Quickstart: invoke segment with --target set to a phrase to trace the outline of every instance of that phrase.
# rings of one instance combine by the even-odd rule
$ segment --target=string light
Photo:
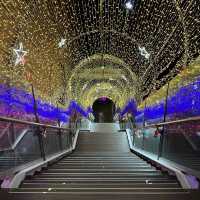
[[[0,82],[5,82],[9,80],[11,85],[16,85],[22,87],[28,84],[33,84],[36,92],[36,96],[41,98],[54,104],[65,95],[64,105],[59,104],[59,106],[66,107],[70,100],[76,98],[82,105],[87,106],[92,104],[95,96],[106,96],[119,103],[119,106],[123,106],[129,98],[134,98],[139,102],[153,91],[153,88],[158,89],[171,79],[193,60],[200,54],[199,25],[199,19],[200,7],[199,0],[177,1],[175,2],[170,0],[162,1],[150,1],[146,0],[140,1],[123,1],[119,0],[111,1],[106,0],[102,1],[86,1],[82,0],[76,1],[56,0],[42,1],[7,0],[0,2],[0,25],[1,29],[0,36]],[[21,42],[28,50],[28,54],[25,55],[28,61],[23,67],[23,59],[16,62],[20,66],[12,68],[16,65],[11,60],[11,51],[16,41]],[[112,92],[105,90],[100,90],[98,95],[94,92],[97,82],[108,87],[113,86]],[[146,52],[144,56],[138,53],[140,47],[145,47]],[[134,12],[126,12],[130,9],[134,9]],[[103,64],[105,70],[100,70]],[[123,74],[128,81],[123,79]],[[89,84],[83,88],[85,83]],[[85,73],[88,76],[81,76]]]

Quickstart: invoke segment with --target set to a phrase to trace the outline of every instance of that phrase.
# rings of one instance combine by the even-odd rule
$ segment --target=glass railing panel
[[[189,121],[191,122],[186,122],[178,124],[169,125],[165,126],[165,131],[164,142],[163,146],[162,157],[175,162],[179,164],[195,170],[200,170],[200,150],[199,146],[200,142],[200,138],[199,134],[200,130],[199,122],[195,122]]]
[[[122,129],[124,129],[124,130],[128,128],[128,122],[122,122]]]
[[[15,156],[17,159],[17,165],[29,162],[42,157],[41,156],[39,145],[39,142],[38,137],[34,129],[32,129],[28,131],[20,141],[14,150]]]
[[[143,131],[141,130],[137,130],[134,132],[133,143],[136,148],[143,149]]]
[[[21,135],[25,131],[30,127],[27,125],[11,123],[12,122],[2,122],[1,120],[0,125],[0,151],[5,150],[10,148],[14,145],[16,141]]]
[[[19,141],[16,140],[16,145],[12,150],[11,148],[0,152],[0,171],[7,170],[26,163],[32,161],[41,157],[39,146],[39,143],[38,138],[33,130],[30,129],[26,131]]]
[[[56,153],[60,151],[61,151],[61,138],[59,132],[59,130],[57,129],[48,128],[47,130],[46,128],[46,131],[42,133],[43,137],[44,146],[45,154],[45,155],[49,156],[48,155]]]
[[[75,126],[73,130],[56,127],[51,127],[47,125],[41,124],[40,126],[34,123],[26,122],[18,120],[2,118],[0,122],[0,172],[6,171],[20,166],[36,160],[40,159],[41,161],[50,156],[54,154],[59,153],[72,147],[72,142],[76,132]]]
[[[156,129],[157,128],[147,128],[149,129],[144,129],[143,131],[144,139],[143,144],[144,144],[143,148],[144,150],[149,152],[151,153],[158,154],[159,149],[160,137],[159,135],[155,135]]]
[[[90,129],[90,125],[91,121],[89,119],[85,118],[81,119],[79,123],[81,125],[79,125],[82,130],[89,130]]]
[[[65,131],[61,133],[61,139],[62,145],[62,149],[65,150],[70,148],[72,144],[71,140],[71,136],[69,132],[70,131]]]
[[[164,125],[165,126],[157,125],[158,129],[154,126],[141,129],[137,129],[133,132],[134,134],[134,138],[133,143],[134,147],[141,149],[154,154],[159,158],[163,158],[171,161],[183,166],[191,169],[200,171],[200,124],[199,120],[193,120],[189,119],[184,122],[179,121]],[[163,134],[163,145],[161,142],[161,134]]]
[[[0,122],[0,151],[2,151],[2,150],[10,148],[12,144],[10,141],[9,137],[10,125],[12,123],[4,122]]]

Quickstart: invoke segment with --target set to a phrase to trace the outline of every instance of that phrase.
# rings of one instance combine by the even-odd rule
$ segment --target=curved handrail
[[[158,127],[166,125],[175,124],[183,123],[185,122],[196,121],[200,120],[200,116],[196,116],[198,117],[191,117],[183,119],[169,121],[157,123],[156,124],[152,124],[146,125],[142,127],[138,128],[133,128],[136,129],[140,129],[154,127]]]
[[[46,129],[46,128],[50,128],[58,130],[67,131],[72,130],[69,128],[64,128],[60,126],[56,126],[44,124],[41,123],[31,122],[23,120],[16,119],[7,117],[0,117],[0,121],[2,121],[12,123],[16,123],[20,124],[29,125],[37,127],[40,127]],[[16,140],[13,145],[9,148],[4,149],[0,150],[0,152],[11,151],[15,149],[16,147],[24,137],[27,134],[28,130],[29,129],[25,129]],[[73,129],[76,127],[71,128]]]
[[[0,121],[11,122],[23,124],[27,125],[31,125],[44,128],[51,128],[61,130],[72,130],[69,128],[65,128],[57,126],[50,125],[39,123],[26,121],[24,120],[15,119],[6,117],[0,117]]]
[[[198,117],[191,117],[183,119],[168,121],[155,124],[152,124],[146,125],[143,127],[137,128],[133,128],[133,130],[138,130],[149,128],[154,128],[152,127],[156,128],[167,125],[178,124],[186,122],[197,121],[199,121],[200,120],[200,116],[196,116]],[[199,150],[199,148],[194,143],[186,134],[182,133],[182,134],[184,137],[195,151]]]
[[[177,124],[185,122],[196,121],[200,120],[200,116],[196,116],[198,117],[191,117],[183,119],[177,120],[168,121],[155,124],[152,124],[146,125],[142,128],[156,127],[159,127],[164,125]]]

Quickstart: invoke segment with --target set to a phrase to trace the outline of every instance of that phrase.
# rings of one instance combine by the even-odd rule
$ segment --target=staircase
[[[101,133],[99,132],[89,133],[84,132],[79,134],[78,142],[76,150],[69,156],[62,159],[41,172],[26,178],[19,189],[17,189],[10,191],[10,198],[24,200],[22,199],[36,200],[41,199],[45,200],[56,199],[76,199],[85,200],[92,199],[96,200],[103,199],[116,199],[114,200],[124,199],[128,200],[141,199],[147,200],[156,199],[177,199],[191,199],[193,194],[189,191],[183,190],[175,177],[161,172],[140,158],[129,151],[126,135],[122,132],[114,133]]]

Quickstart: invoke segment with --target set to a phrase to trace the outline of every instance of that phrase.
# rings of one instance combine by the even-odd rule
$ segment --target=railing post
[[[38,137],[40,149],[41,158],[42,157],[45,162],[46,158],[44,147],[44,144],[43,137],[41,133],[41,130],[39,126],[37,126],[36,131]],[[33,99],[34,103],[33,101],[34,105],[34,111],[36,123],[40,123],[39,120],[39,119],[37,111],[37,104],[35,96],[34,88],[32,84],[31,86]]]
[[[77,130],[78,126],[78,118],[75,122],[75,130]]]
[[[160,134],[160,139],[158,153],[158,161],[159,159],[162,155],[163,151],[163,147],[165,134],[165,125],[163,125],[163,128]],[[170,84],[168,81],[167,87],[165,101],[164,112],[163,121],[165,124],[166,120],[168,106],[168,102],[169,88]]]
[[[80,118],[80,129],[81,127],[81,116]]]
[[[71,129],[69,132],[69,146],[72,147],[72,141],[73,133]]]
[[[12,121],[10,125],[11,139],[11,143],[13,144],[16,138],[15,131],[14,124]]]
[[[60,129],[58,131],[59,142],[59,146],[61,151],[63,150],[62,139],[62,130]],[[59,117],[61,116],[59,116],[59,112],[58,103],[57,105],[57,112],[58,116],[56,117],[58,117],[57,121],[59,128],[61,128],[61,125]]]
[[[143,117],[143,129],[142,136],[143,134],[142,143],[142,149],[144,149],[144,137],[145,139],[144,135],[145,137],[144,133],[146,120],[145,117],[146,103],[146,99],[145,101],[145,105]]]
[[[60,128],[58,133],[59,137],[59,142],[60,150],[62,151],[63,150],[62,139],[62,132]]]
[[[60,128],[58,132],[59,141],[59,145],[61,152],[63,150],[62,139],[62,131]],[[60,123],[60,120],[58,120],[58,125],[61,129]]]
[[[128,117],[128,121],[129,127],[131,131],[133,139],[132,137],[132,144],[134,147],[134,143],[135,137],[134,130],[132,118],[132,114],[131,117]]]

